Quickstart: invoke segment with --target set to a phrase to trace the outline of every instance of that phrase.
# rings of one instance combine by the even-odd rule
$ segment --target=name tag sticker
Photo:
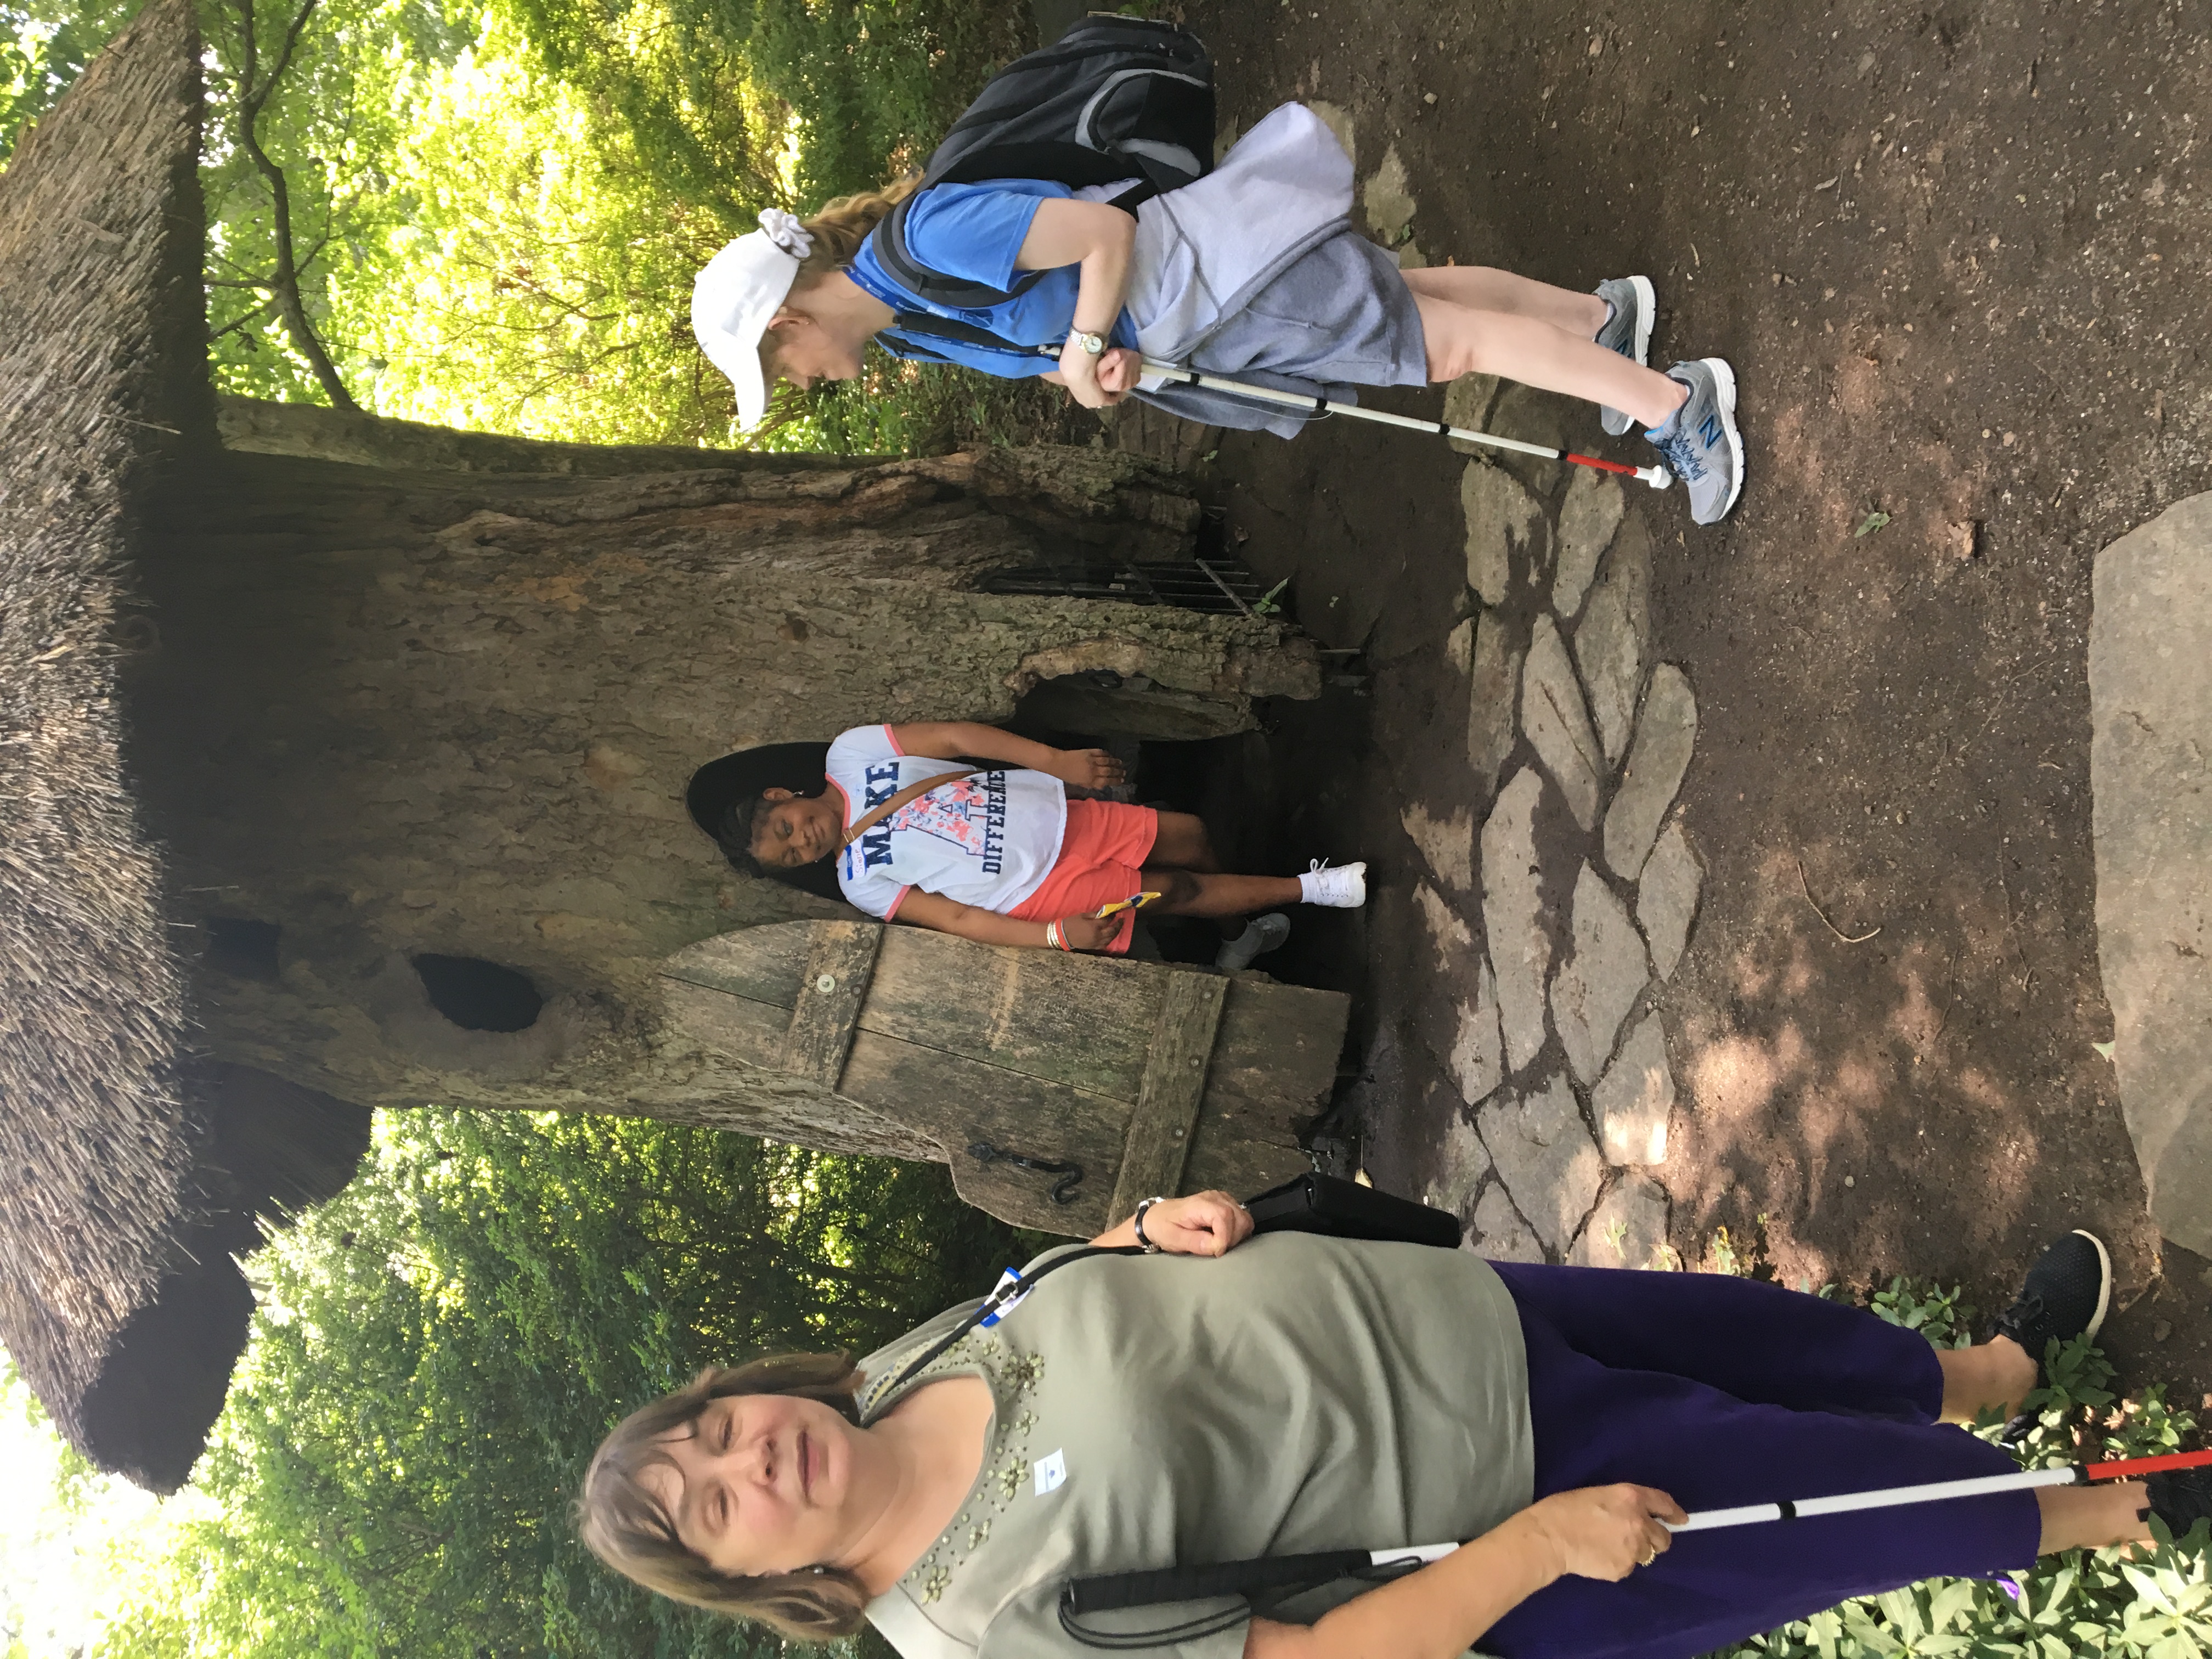
[[[1064,1450],[1057,1449],[1036,1462],[1035,1468],[1035,1492],[1042,1497],[1056,1490],[1066,1480],[1066,1468]]]

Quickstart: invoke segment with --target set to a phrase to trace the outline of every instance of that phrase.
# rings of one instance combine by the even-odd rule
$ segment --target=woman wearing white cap
[[[1352,385],[1417,385],[1484,372],[1600,404],[1610,433],[1638,422],[1688,487],[1694,519],[1713,523],[1732,507],[1742,479],[1733,372],[1717,357],[1681,362],[1662,374],[1644,366],[1656,302],[1646,277],[1608,280],[1594,294],[1573,293],[1495,269],[1452,266],[1408,270],[1351,228],[1352,165],[1329,130],[1304,106],[1284,105],[1264,119],[1206,177],[1127,210],[1110,204],[1122,184],[1081,187],[1023,178],[932,186],[915,199],[902,226],[907,249],[931,270],[1006,291],[1024,271],[1046,273],[1002,303],[975,310],[937,304],[893,280],[866,240],[878,222],[916,189],[913,180],[831,202],[810,220],[773,210],[708,263],[696,283],[692,319],[703,349],[732,381],[745,423],[761,419],[775,379],[799,386],[856,376],[871,337],[895,355],[956,362],[1006,378],[1043,375],[1086,407],[1108,407],[1134,392],[1178,413],[1292,435],[1300,417],[1184,387],[1139,384],[1143,356],[1284,389],[1348,398]],[[972,331],[957,340],[914,325],[933,319]],[[1038,350],[1058,346],[1057,367]]]

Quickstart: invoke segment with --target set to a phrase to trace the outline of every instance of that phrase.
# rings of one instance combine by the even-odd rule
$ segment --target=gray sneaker
[[[1595,292],[1612,307],[1611,316],[1595,337],[1596,344],[1621,355],[1640,367],[1648,365],[1648,350],[1656,313],[1656,294],[1649,278],[1641,275],[1602,282]],[[1616,436],[1627,433],[1632,424],[1632,416],[1610,406],[1601,406],[1601,419],[1604,432]]]
[[[1668,377],[1687,386],[1690,395],[1661,435],[1655,430],[1646,434],[1687,490],[1693,521],[1700,525],[1717,523],[1732,509],[1741,493],[1744,465],[1741,441],[1735,416],[1737,387],[1732,368],[1723,359],[1713,357],[1675,364],[1666,372]]]
[[[1225,942],[1218,951],[1215,965],[1220,971],[1237,972],[1249,969],[1259,955],[1273,951],[1285,942],[1292,928],[1290,918],[1279,912],[1270,912],[1251,919],[1237,939]]]

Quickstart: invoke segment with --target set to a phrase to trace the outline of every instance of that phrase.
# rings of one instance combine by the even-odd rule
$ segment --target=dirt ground
[[[2095,550],[2180,497],[2212,486],[2212,411],[2199,352],[2207,183],[2199,163],[2212,4],[2113,3],[1647,9],[1514,0],[1450,9],[1390,0],[1352,8],[1197,0],[1187,15],[1218,53],[1224,113],[1243,126],[1287,98],[1327,99],[1352,117],[1363,180],[1395,149],[1416,206],[1410,230],[1430,263],[1493,264],[1576,288],[1643,270],[1661,294],[1654,361],[1720,353],[1737,366],[1749,470],[1741,507],[1724,527],[1691,526],[1679,493],[1632,501],[1654,532],[1653,651],[1691,674],[1703,720],[1684,818],[1709,865],[1701,921],[1663,1004],[1681,1096],[1668,1164],[1674,1245],[1695,1263],[1722,1226],[1784,1280],[1864,1282],[1900,1270],[1960,1280],[1993,1312],[2044,1239],[2087,1224],[2114,1246],[2122,1306],[2107,1340],[2129,1384],[2166,1379],[2189,1404],[2212,1384],[2212,1266],[2156,1237],[2120,1112],[2094,933],[2086,644]],[[1366,1165],[1380,1184],[1419,1194],[1457,1097],[1445,1068],[1451,994],[1407,948],[1408,895],[1422,860],[1399,823],[1403,803],[1461,804],[1466,681],[1444,660],[1444,635],[1474,607],[1462,564],[1457,458],[1425,441],[1338,422],[1296,442],[1227,434],[1203,468],[1236,552],[1267,580],[1289,575],[1297,617],[1369,677],[1314,705],[1277,707],[1269,736],[1224,744],[1208,775],[1218,813],[1241,824],[1240,861],[1367,857],[1377,897],[1364,917],[1304,912],[1279,974],[1357,991],[1367,1052],[1392,1057],[1364,1092]],[[1516,434],[1638,459],[1579,404],[1526,401]],[[1404,393],[1382,406],[1434,415],[1437,395]],[[1218,441],[1153,428],[1154,447]],[[1556,493],[1558,468],[1522,473]]]

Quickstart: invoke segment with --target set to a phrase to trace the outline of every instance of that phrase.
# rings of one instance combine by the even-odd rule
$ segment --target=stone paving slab
[[[1496,984],[1505,1052],[1510,1067],[1516,1072],[1529,1064],[1546,1042],[1545,989],[1551,963],[1551,940],[1543,925],[1540,867],[1534,844],[1534,817],[1542,788],[1541,775],[1526,767],[1501,792],[1481,834],[1480,848],[1483,918]]]
[[[1639,520],[1630,520],[1622,528],[1574,635],[1575,656],[1589,693],[1590,708],[1608,765],[1617,764],[1627,748],[1641,688],[1649,627],[1648,599],[1650,568],[1650,538]]]
[[[1438,816],[1418,801],[1409,801],[1401,808],[1401,824],[1422,854],[1432,872],[1445,887],[1462,894],[1474,891],[1474,830],[1471,814],[1465,807]]]
[[[1476,1195],[1492,1171],[1492,1161],[1474,1125],[1460,1112],[1447,1112],[1444,1133],[1433,1174],[1422,1201],[1459,1216],[1465,1222],[1475,1207]]]
[[[1646,1176],[1632,1175],[1616,1183],[1593,1212],[1567,1258],[1571,1265],[1618,1268],[1662,1268],[1675,1265],[1668,1244],[1668,1199],[1663,1188]]]
[[[1650,979],[1645,948],[1626,908],[1590,863],[1583,864],[1572,897],[1571,953],[1554,975],[1551,997],[1553,1019],[1577,1079],[1587,1085],[1595,1080],[1610,1058],[1621,1023],[1642,994]]]
[[[1544,766],[1560,789],[1578,824],[1586,830],[1593,828],[1608,769],[1559,629],[1548,613],[1535,621],[1522,683],[1522,722]]]
[[[1671,663],[1656,668],[1618,792],[1607,815],[1604,841],[1606,862],[1617,874],[1632,880],[1638,878],[1686,772],[1694,749],[1697,729],[1696,698],[1686,675]]]
[[[1469,714],[1468,747],[1469,765],[1486,799],[1496,789],[1498,777],[1517,738],[1515,713],[1521,683],[1523,655],[1510,628],[1498,612],[1486,612],[1476,621],[1469,670]]]
[[[1517,477],[1483,459],[1470,462],[1462,476],[1461,495],[1467,527],[1465,548],[1468,582],[1486,605],[1494,608],[1504,605],[1510,591],[1512,552],[1540,542],[1545,521],[1540,505]]]
[[[1514,1204],[1548,1250],[1563,1251],[1596,1200],[1606,1166],[1583,1120],[1574,1090],[1564,1073],[1528,1093],[1500,1092],[1481,1109],[1477,1119],[1483,1139]]]
[[[1468,685],[1467,757],[1483,821],[1418,801],[1403,806],[1400,822],[1431,874],[1412,895],[1439,969],[1440,1006],[1423,1002],[1412,1024],[1468,1108],[1490,1163],[1473,1157],[1456,1124],[1440,1154],[1438,1198],[1468,1221],[1470,1247],[1507,1259],[1665,1265],[1666,1191],[1641,1172],[1667,1160],[1676,1091],[1661,1012],[1638,1007],[1685,954],[1705,874],[1681,826],[1668,820],[1697,737],[1695,695],[1679,667],[1649,662],[1652,537],[1616,482],[1598,473],[1549,471],[1496,455],[1468,466],[1462,477],[1468,580],[1479,605],[1443,639],[1445,659]],[[1558,399],[1470,376],[1447,389],[1447,418],[1542,441],[1561,417]],[[1447,896],[1480,887],[1480,939]],[[1542,878],[1546,863],[1577,872],[1570,896]],[[1508,770],[1524,738],[1537,763]]]
[[[1591,1092],[1592,1114],[1601,1149],[1610,1164],[1630,1167],[1653,1166],[1666,1162],[1669,1122],[1677,1094],[1667,1054],[1665,1034],[1658,1014],[1647,1013],[1622,1043],[1620,1053]]]
[[[1552,592],[1553,611],[1563,622],[1572,619],[1580,610],[1600,561],[1621,524],[1625,510],[1624,495],[1615,477],[1579,466],[1572,471],[1559,514],[1556,541],[1557,553]]]
[[[2114,1018],[2113,1052],[2125,1121],[2148,1189],[2150,1215],[2166,1237],[2201,1255],[2212,1255],[2212,493],[2189,498],[2104,549],[2095,560],[2088,653],[2097,919],[2100,972]]]
[[[1668,824],[1645,864],[1638,886],[1637,919],[1649,947],[1654,975],[1662,981],[1670,977],[1685,949],[1695,919],[1703,881],[1704,869],[1679,822]]]
[[[1502,1182],[1493,1181],[1482,1194],[1463,1239],[1463,1246],[1488,1260],[1540,1264],[1547,1260],[1543,1246],[1514,1206]]]
[[[1449,1063],[1462,1101],[1476,1105],[1496,1090],[1504,1079],[1504,1051],[1494,973],[1486,959],[1478,966],[1475,999],[1458,1004],[1458,1030]]]

